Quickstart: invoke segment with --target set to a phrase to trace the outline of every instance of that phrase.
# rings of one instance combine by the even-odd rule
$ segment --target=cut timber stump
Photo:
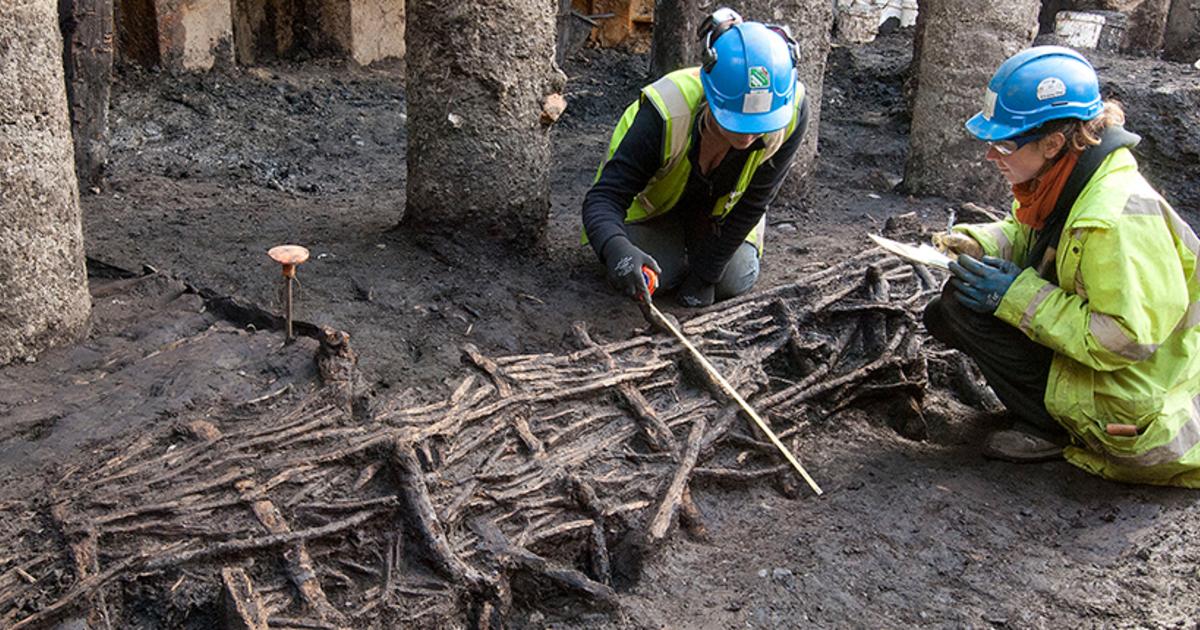
[[[64,44],[64,68],[74,142],[76,171],[81,192],[100,185],[107,160],[108,146],[108,118],[113,60],[113,0],[63,0],[59,3],[60,23]]]

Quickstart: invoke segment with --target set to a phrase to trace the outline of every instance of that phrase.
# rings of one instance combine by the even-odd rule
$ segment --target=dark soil
[[[644,323],[637,308],[608,290],[591,250],[578,244],[578,207],[607,143],[611,125],[645,80],[646,58],[608,51],[585,51],[567,63],[569,110],[553,131],[552,216],[546,239],[521,251],[502,249],[465,231],[452,237],[414,234],[401,223],[405,199],[404,90],[400,67],[363,68],[332,60],[179,77],[125,70],[114,89],[110,189],[83,198],[89,256],[132,270],[148,264],[199,286],[278,310],[279,269],[265,256],[268,247],[287,242],[309,246],[313,258],[299,269],[298,318],[349,331],[368,384],[378,392],[411,389],[413,398],[441,399],[459,372],[459,346],[470,341],[489,354],[562,351],[573,321],[586,321],[598,338],[622,338]],[[1200,588],[1196,579],[1200,523],[1194,492],[1110,484],[1061,463],[1021,466],[984,461],[977,450],[982,435],[1005,420],[931,396],[929,440],[917,443],[897,436],[886,419],[851,410],[830,419],[800,455],[828,491],[825,497],[784,498],[769,484],[747,488],[697,487],[694,494],[707,519],[712,541],[698,543],[678,534],[627,593],[616,616],[584,609],[549,609],[527,602],[517,610],[517,627],[775,628],[780,627],[1132,627],[1186,625],[1200,617]],[[826,78],[818,169],[799,195],[779,199],[772,212],[761,286],[776,286],[867,247],[865,235],[895,216],[912,212],[927,229],[941,229],[959,200],[910,198],[894,191],[903,170],[908,124],[900,87],[910,56],[910,34],[901,32],[860,48],[835,48]],[[1143,102],[1162,117],[1135,129],[1152,140],[1147,168],[1193,225],[1200,224],[1197,109],[1172,109],[1162,99],[1195,105],[1195,71],[1158,61],[1114,59],[1101,66],[1134,113]],[[170,420],[187,404],[155,406],[124,415],[103,403],[71,424],[72,440],[42,441],[38,430],[5,422],[3,458],[27,458],[13,440],[29,440],[49,452],[10,468],[81,463],[83,437],[104,439]],[[46,371],[84,374],[87,360],[64,349],[37,363],[0,370],[9,382],[39,382],[49,398],[58,390]],[[222,396],[227,402],[269,391],[274,382],[266,377]],[[1147,75],[1179,88],[1165,96],[1142,97]],[[107,307],[99,304],[93,345],[106,338]],[[187,374],[193,384],[231,380],[225,375]],[[970,200],[1003,207],[1004,199]]]

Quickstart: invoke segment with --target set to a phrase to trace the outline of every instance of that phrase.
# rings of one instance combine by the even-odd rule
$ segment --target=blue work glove
[[[633,244],[626,236],[614,236],[605,243],[603,249],[603,257],[607,271],[608,280],[613,287],[622,293],[634,299],[650,295],[646,279],[641,270],[644,265],[661,275],[661,270],[655,259]]]
[[[990,314],[995,312],[1003,297],[1022,270],[1015,263],[995,257],[986,256],[980,261],[962,253],[957,260],[949,263],[949,269],[953,275],[949,281],[956,291],[955,296],[958,301],[968,308],[979,313]]]
[[[678,291],[677,298],[680,304],[687,307],[701,307],[711,305],[715,299],[715,285],[704,280],[692,272],[684,281]]]

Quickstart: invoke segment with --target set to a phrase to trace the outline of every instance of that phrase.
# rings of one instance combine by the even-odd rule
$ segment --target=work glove
[[[981,246],[973,237],[961,232],[946,231],[934,233],[932,237],[933,246],[940,251],[951,256],[965,254],[978,260],[983,257],[983,251]]]
[[[687,307],[701,307],[711,305],[715,299],[715,285],[704,280],[692,272],[684,281],[678,291],[677,298],[680,304]]]
[[[645,265],[661,276],[661,270],[655,259],[633,244],[626,236],[614,236],[607,241],[603,248],[603,257],[607,270],[608,281],[613,288],[625,295],[637,299],[650,294],[641,268]]]
[[[985,256],[981,261],[964,254],[959,256],[957,260],[949,263],[949,269],[953,275],[949,281],[956,291],[955,296],[960,303],[973,311],[986,314],[994,313],[1003,297],[1022,270],[1016,264],[1000,258]]]

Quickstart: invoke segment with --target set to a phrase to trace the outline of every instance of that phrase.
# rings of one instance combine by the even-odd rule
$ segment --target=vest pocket
[[[1095,439],[1090,445],[1114,456],[1124,464],[1136,466],[1151,466],[1173,461],[1178,455],[1157,447],[1172,441],[1174,432],[1162,412],[1163,400],[1158,397],[1138,398],[1118,397],[1099,394],[1095,398],[1095,414],[1092,419],[1096,426],[1094,433]],[[1137,426],[1137,434],[1132,436],[1107,434],[1106,429],[1109,423]]]

